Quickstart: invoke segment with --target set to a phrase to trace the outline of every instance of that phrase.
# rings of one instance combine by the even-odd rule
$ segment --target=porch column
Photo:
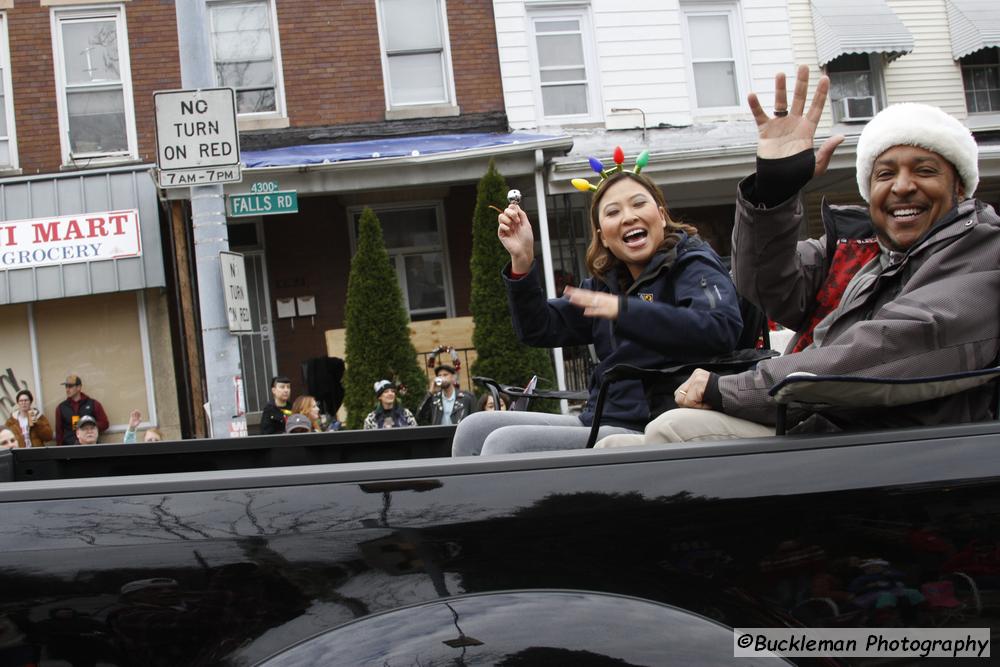
[[[535,155],[535,188],[537,204],[539,229],[541,238],[543,272],[547,297],[556,299],[552,251],[550,241],[545,198],[544,159],[544,151],[536,148]],[[553,353],[557,385],[558,390],[566,391],[565,370],[562,348],[554,348]],[[560,405],[562,414],[568,414],[568,404],[566,400],[561,400]]]

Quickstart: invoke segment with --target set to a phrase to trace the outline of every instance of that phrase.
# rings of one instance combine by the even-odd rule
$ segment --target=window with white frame
[[[695,105],[699,110],[714,109],[739,108],[746,88],[745,65],[745,53],[738,11],[735,4],[698,3],[682,6],[684,33],[689,56],[689,71],[694,90]]]
[[[402,206],[382,207],[372,207],[378,218],[383,231],[384,243],[394,267],[407,311],[413,321],[450,317],[454,312],[449,270],[443,237],[443,210],[438,203],[416,203]],[[356,244],[358,223],[362,214],[362,209],[352,209],[352,244]]]
[[[881,56],[868,54],[845,54],[829,62],[824,69],[830,80],[830,90],[829,95],[832,107],[834,120],[841,123],[866,122],[872,118],[881,107]]]
[[[81,9],[52,10],[52,21],[61,141],[64,162],[74,163],[82,159],[119,159],[136,158],[136,137],[130,73],[128,43],[124,8],[119,6]]]
[[[9,46],[6,15],[0,12],[0,68],[0,169],[17,168],[18,163],[14,122],[10,68]]]
[[[557,12],[540,11],[532,13],[530,17],[537,70],[538,93],[544,118],[577,116],[582,120],[595,120],[601,115],[596,93],[596,85],[587,74],[597,72],[587,12],[583,9]]]
[[[446,11],[444,0],[378,0],[381,35],[382,59],[387,101],[389,109],[409,106],[450,104],[453,100],[453,87],[448,39]]]
[[[967,109],[969,113],[1000,113],[1000,48],[996,47],[982,49],[960,59]]]
[[[243,0],[239,1],[212,2],[208,5],[214,68],[217,86],[233,87],[236,93],[237,111],[239,115],[254,114],[280,116],[285,115],[279,45],[274,0]]]

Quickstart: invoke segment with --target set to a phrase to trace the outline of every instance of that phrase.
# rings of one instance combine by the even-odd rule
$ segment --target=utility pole
[[[241,391],[242,384],[236,385],[235,378],[241,373],[238,338],[229,332],[223,292],[220,253],[229,250],[223,185],[191,186],[190,193],[204,359],[205,387],[210,408],[211,437],[226,437],[233,418],[237,413],[237,391]],[[206,0],[175,0],[182,85],[184,89],[215,88],[213,64],[209,41]]]

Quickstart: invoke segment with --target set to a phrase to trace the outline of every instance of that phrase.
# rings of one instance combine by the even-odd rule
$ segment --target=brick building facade
[[[217,84],[235,88],[242,152],[258,160],[244,168],[243,182],[226,185],[226,195],[245,193],[257,184],[298,192],[298,213],[230,219],[231,248],[246,253],[254,308],[255,333],[239,338],[249,410],[266,401],[269,376],[281,372],[300,382],[303,361],[327,354],[325,331],[341,327],[355,220],[366,205],[385,216],[395,244],[390,250],[414,319],[468,315],[470,225],[476,182],[493,156],[509,178],[531,177],[546,158],[569,148],[565,138],[508,135],[491,1],[457,2],[442,0],[348,0],[333,6],[320,0],[206,0],[207,32]],[[177,377],[167,385],[147,378],[148,413],[170,414],[172,435],[202,433],[198,313],[187,188],[157,190],[150,177],[156,158],[153,92],[182,88],[174,3],[161,0],[122,0],[104,3],[73,0],[0,0],[0,18],[5,29],[4,55],[9,163],[0,173],[6,183],[48,193],[19,217],[26,219],[137,205],[112,192],[97,198],[80,177],[129,175],[148,202],[151,191],[162,203],[141,207],[142,263],[147,275],[143,281],[93,281],[85,276],[79,289],[73,267],[41,279],[71,287],[49,290],[57,299],[102,299],[101,294],[143,293],[136,307],[163,332],[162,349],[150,350],[148,331],[139,337],[149,377]],[[9,319],[32,321],[32,305],[44,290],[37,286],[8,298]],[[111,344],[89,372],[111,391],[115,347]],[[302,296],[316,303],[316,317],[277,317]],[[20,269],[2,272],[4,284],[39,281],[36,269]],[[428,294],[416,294],[406,280],[425,272],[432,277]],[[365,141],[389,141],[386,147],[366,153]],[[60,398],[58,388],[45,392],[46,409]],[[36,383],[52,385],[54,380],[35,368]],[[313,163],[305,156],[329,149],[332,153]],[[284,162],[271,159],[283,150]]]

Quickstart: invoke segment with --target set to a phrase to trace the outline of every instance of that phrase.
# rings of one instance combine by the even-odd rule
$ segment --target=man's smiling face
[[[937,221],[964,197],[964,191],[958,180],[954,167],[944,158],[936,153],[914,146],[899,145],[889,149],[876,158],[872,171],[870,185],[870,215],[882,243],[897,251],[906,251]]]

